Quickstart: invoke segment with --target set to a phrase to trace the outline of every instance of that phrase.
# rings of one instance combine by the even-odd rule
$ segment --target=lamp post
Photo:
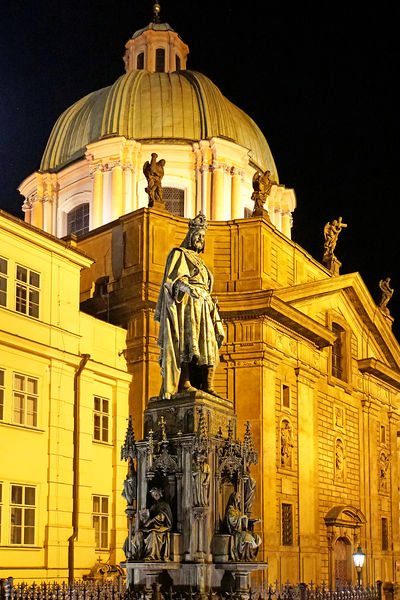
[[[362,550],[360,544],[357,549],[353,554],[353,560],[355,568],[356,568],[358,580],[358,586],[362,585],[361,584],[361,574],[365,559],[365,554]]]

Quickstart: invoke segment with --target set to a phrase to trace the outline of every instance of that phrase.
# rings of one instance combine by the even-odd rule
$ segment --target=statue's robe
[[[168,399],[178,391],[182,362],[190,363],[196,357],[198,366],[217,366],[219,362],[219,348],[225,336],[217,308],[210,295],[213,284],[213,276],[198,253],[182,246],[172,249],[167,258],[163,281],[161,287],[154,318],[160,323],[158,342],[160,349],[160,363],[162,375],[162,387],[160,395]],[[183,291],[185,286],[192,288],[200,298],[193,298],[187,291]]]
[[[229,555],[231,560],[238,561],[249,561],[254,560],[257,555],[259,547],[261,543],[261,539],[259,535],[247,530],[247,516],[242,514],[239,508],[234,502],[230,501],[228,504],[225,516],[226,528],[231,537],[229,547]]]
[[[172,512],[170,506],[166,501],[161,499],[155,502],[149,509],[149,518],[143,526],[134,535],[132,539],[132,554],[135,560],[142,559],[160,561],[170,560],[170,533],[172,529],[173,521]]]

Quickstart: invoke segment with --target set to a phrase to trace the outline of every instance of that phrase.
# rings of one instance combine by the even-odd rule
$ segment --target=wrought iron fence
[[[205,596],[210,600],[242,600],[246,597],[250,600],[384,600],[392,600],[385,588],[382,595],[382,583],[378,581],[376,586],[350,586],[339,589],[333,589],[323,583],[320,585],[299,583],[295,585],[287,583],[264,584],[250,590],[246,593],[234,591],[223,592],[210,590],[207,595],[190,590],[183,590],[171,588],[167,590],[161,589],[161,584],[153,584],[152,590],[126,590],[125,580],[120,577],[112,581],[85,581],[77,580],[72,584],[52,582],[34,583],[30,584],[24,583],[14,584],[12,578],[0,580],[0,600],[205,600]]]

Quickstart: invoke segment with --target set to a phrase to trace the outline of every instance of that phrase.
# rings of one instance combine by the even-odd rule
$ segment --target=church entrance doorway
[[[334,567],[335,587],[340,588],[352,583],[351,543],[347,538],[341,537],[336,540],[334,547]]]

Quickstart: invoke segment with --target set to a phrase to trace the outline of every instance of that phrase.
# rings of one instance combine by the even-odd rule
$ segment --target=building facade
[[[154,311],[167,254],[185,238],[188,218],[203,210],[210,222],[206,240],[205,261],[215,275],[215,288],[227,335],[216,376],[216,390],[236,408],[240,438],[249,419],[260,456],[256,472],[259,496],[254,508],[262,541],[262,558],[269,566],[263,577],[269,580],[341,583],[357,581],[351,556],[359,545],[366,554],[363,581],[398,580],[400,567],[398,475],[400,348],[391,331],[391,318],[377,308],[359,274],[335,275],[290,239],[295,193],[279,183],[275,164],[264,136],[252,119],[228,101],[206,76],[186,69],[187,46],[167,23],[153,23],[133,35],[126,45],[125,72],[112,86],[93,92],[65,111],[54,126],[39,169],[21,184],[26,225],[14,220],[6,232],[32,249],[39,243],[42,252],[28,251],[29,265],[11,246],[1,265],[13,260],[27,281],[6,282],[9,290],[24,284],[31,299],[22,315],[11,295],[4,305],[4,283],[0,290],[0,311],[16,321],[1,332],[14,350],[0,365],[4,409],[2,427],[7,432],[6,446],[15,448],[3,467],[3,523],[0,553],[5,557],[3,574],[22,577],[22,563],[32,576],[63,577],[68,570],[68,546],[76,549],[75,574],[83,575],[99,546],[109,563],[119,562],[126,524],[120,494],[124,473],[118,455],[128,413],[133,415],[137,437],[142,436],[142,413],[149,398],[158,395],[161,382]],[[163,183],[166,211],[147,208],[146,181],[141,168],[153,151],[166,161]],[[273,184],[262,216],[252,217],[252,182],[255,172],[269,170]],[[29,396],[37,399],[43,385],[39,433],[32,407],[29,413],[15,399]],[[34,469],[24,461],[22,448],[36,444]],[[35,312],[37,292],[49,303],[48,314]],[[77,444],[82,465],[79,482],[72,476]],[[41,273],[48,273],[51,290],[36,285]],[[39,329],[43,332],[41,361],[31,351],[39,342]],[[32,497],[39,525],[31,533]],[[3,266],[0,275],[5,281],[14,271]],[[16,352],[25,368],[14,369]],[[81,406],[80,422],[73,407]]]
[[[120,352],[125,348],[126,331],[79,311],[80,270],[92,264],[92,259],[63,242],[0,211],[0,454],[0,569],[1,577],[12,576],[22,580],[68,579],[69,571],[74,568],[77,576],[88,572],[98,558],[115,563],[123,558],[122,545],[126,535],[124,504],[119,487],[126,471],[119,461],[119,450],[126,422],[130,377]]]

